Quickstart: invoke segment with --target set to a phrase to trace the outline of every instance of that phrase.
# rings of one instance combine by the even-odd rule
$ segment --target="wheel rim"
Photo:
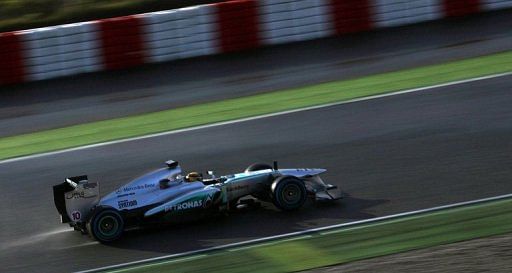
[[[281,196],[282,196],[282,200],[287,204],[291,205],[299,203],[302,198],[302,194],[300,189],[298,185],[292,184],[288,184],[290,185],[287,185],[283,188]]]
[[[108,215],[109,216],[102,217],[98,223],[99,231],[102,235],[108,237],[114,235],[117,231],[119,227],[119,225],[118,221],[115,217]]]

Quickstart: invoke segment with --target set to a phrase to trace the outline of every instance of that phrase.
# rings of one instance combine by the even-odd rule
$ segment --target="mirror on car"
[[[159,185],[160,189],[165,189],[169,187],[170,186],[169,183],[171,181],[167,178],[163,178],[165,179],[161,179],[159,182]]]
[[[208,173],[208,175],[212,178],[210,179],[215,179],[216,178],[214,172],[210,170],[206,172]]]

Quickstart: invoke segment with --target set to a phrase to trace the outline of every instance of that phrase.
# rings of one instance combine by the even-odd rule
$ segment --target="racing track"
[[[512,75],[448,87],[325,108],[269,118],[72,152],[0,165],[1,196],[0,261],[2,272],[61,272],[81,270],[239,241],[326,225],[362,219],[508,193],[512,192],[510,163],[512,159]],[[277,158],[281,167],[325,167],[330,171],[324,176],[326,180],[342,187],[351,196],[338,205],[319,207],[309,205],[295,213],[281,213],[270,207],[203,222],[129,234],[125,239],[111,246],[100,245],[60,224],[52,202],[51,185],[61,182],[65,176],[87,173],[92,180],[100,180],[104,194],[128,179],[161,165],[169,158],[180,160],[185,171],[214,169],[220,174],[240,171],[254,161],[269,162]]]

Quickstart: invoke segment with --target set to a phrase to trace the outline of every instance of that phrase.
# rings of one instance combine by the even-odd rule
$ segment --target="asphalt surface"
[[[89,269],[114,264],[300,230],[498,195],[512,192],[511,176],[512,146],[512,76],[508,76],[448,87],[325,108],[205,129],[9,163],[0,164],[1,199],[0,214],[0,262],[3,272],[64,272]],[[180,160],[185,171],[214,169],[218,174],[237,172],[254,162],[270,162],[278,159],[281,167],[320,167],[329,169],[324,180],[340,186],[350,196],[341,202],[330,206],[316,206],[308,203],[302,210],[291,213],[280,212],[269,205],[257,210],[185,225],[129,233],[124,239],[110,246],[101,245],[59,223],[52,199],[51,186],[72,175],[89,174],[91,181],[100,181],[103,195],[130,179],[154,168],[161,167],[166,159]]]
[[[137,69],[85,75],[0,88],[0,137],[94,121],[178,107],[192,104],[243,96],[285,88],[333,80],[346,79],[489,54],[512,49],[512,11],[508,10],[475,16],[470,18],[459,18],[404,27],[388,29],[290,45],[277,46],[244,53],[207,57],[147,66]]]

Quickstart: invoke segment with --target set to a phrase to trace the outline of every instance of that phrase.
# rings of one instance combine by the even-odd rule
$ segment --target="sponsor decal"
[[[128,193],[117,195],[118,198],[124,197],[136,194],[133,192],[129,192],[131,193]]]
[[[249,185],[245,184],[247,185],[235,185],[231,187],[227,187],[227,191],[230,192],[234,191],[245,190],[249,188]]]
[[[73,192],[70,194],[66,194],[66,199],[83,199],[96,197],[96,195],[94,195],[86,196],[84,191],[79,191],[81,192]]]
[[[154,188],[155,186],[155,184],[144,184],[140,185],[136,185],[127,187],[119,188],[116,192],[116,194],[120,194],[124,192],[127,192],[141,190],[150,188]]]
[[[203,203],[203,208],[207,208],[211,207],[211,206],[213,202],[213,198],[212,194],[208,194]]]
[[[201,198],[200,200],[188,201],[165,207],[165,212],[170,211],[179,211],[197,208],[200,207],[202,207],[204,202],[203,201]]]
[[[120,200],[122,201],[118,201],[118,205],[119,209],[122,209],[132,207],[137,205],[137,200]]]
[[[213,202],[213,197],[214,193],[209,193],[204,199],[192,200],[179,203],[174,205],[168,206],[166,206],[164,210],[165,212],[172,211],[180,211],[198,208],[208,208],[212,206]]]
[[[73,211],[71,214],[73,222],[74,221],[79,221],[81,218],[81,213],[78,211]]]

